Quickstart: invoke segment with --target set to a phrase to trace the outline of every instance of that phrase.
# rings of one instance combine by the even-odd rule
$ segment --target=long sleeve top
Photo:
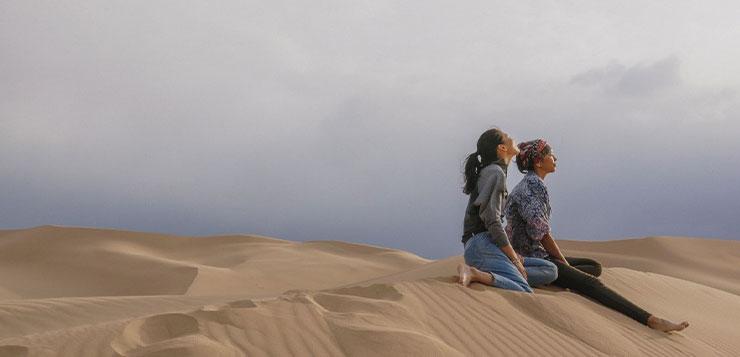
[[[507,166],[503,161],[500,160],[486,166],[480,171],[475,188],[471,191],[464,218],[462,240],[463,244],[473,235],[485,231],[490,232],[490,239],[497,247],[504,247],[510,245],[509,240],[503,226],[503,216],[502,211],[505,205],[508,193],[506,186]]]
[[[548,192],[543,180],[533,172],[529,172],[514,188],[509,196],[504,210],[507,224],[506,231],[511,241],[512,247],[515,251],[523,256],[544,258],[549,255],[540,242],[546,234],[551,233],[550,222],[551,209]]]

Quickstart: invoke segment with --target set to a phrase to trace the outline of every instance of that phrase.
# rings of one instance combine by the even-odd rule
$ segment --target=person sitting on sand
[[[602,283],[597,277],[601,274],[601,265],[593,259],[564,256],[551,234],[550,223],[551,208],[547,188],[544,182],[545,177],[556,170],[557,159],[552,150],[545,140],[539,139],[518,144],[519,152],[516,157],[516,166],[525,176],[515,187],[510,194],[504,209],[507,223],[506,231],[516,252],[526,257],[544,258],[554,263],[558,269],[558,275],[553,285],[573,290],[592,298],[604,305],[620,312],[639,322],[657,330],[666,331],[679,331],[690,325],[685,321],[677,324],[657,317],[642,309]]]
[[[527,257],[523,258],[514,251],[504,230],[501,213],[507,197],[506,178],[508,165],[518,152],[514,139],[499,129],[494,128],[484,132],[477,142],[477,151],[468,156],[465,163],[465,184],[463,192],[470,196],[464,218],[464,233],[462,239],[465,263],[458,265],[459,282],[465,286],[475,282],[510,290],[532,292],[531,286],[538,286],[548,284],[557,278],[557,267],[552,263],[544,259]]]

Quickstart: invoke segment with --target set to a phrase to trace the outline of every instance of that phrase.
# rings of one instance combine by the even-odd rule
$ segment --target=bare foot
[[[459,276],[459,283],[466,287],[470,285],[472,279],[473,273],[470,267],[464,263],[460,263],[457,268]]]
[[[688,322],[684,321],[678,324],[669,321],[664,319],[652,316],[648,320],[648,325],[649,327],[663,332],[680,331],[684,329],[689,326]]]

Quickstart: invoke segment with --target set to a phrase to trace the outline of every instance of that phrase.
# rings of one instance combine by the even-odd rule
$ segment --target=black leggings
[[[564,288],[568,288],[596,300],[605,306],[618,311],[643,324],[647,325],[647,320],[652,315],[623,297],[613,290],[603,284],[600,279],[595,278],[601,275],[601,264],[592,259],[586,258],[565,257],[570,266],[566,265],[551,257],[546,258],[558,266],[558,277],[552,284]]]

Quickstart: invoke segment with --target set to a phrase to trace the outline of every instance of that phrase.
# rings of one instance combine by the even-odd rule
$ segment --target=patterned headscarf
[[[543,139],[538,139],[530,141],[518,143],[518,147],[520,150],[519,154],[517,154],[517,161],[520,162],[522,167],[532,167],[534,163],[544,157],[544,150],[547,146],[547,142]]]

